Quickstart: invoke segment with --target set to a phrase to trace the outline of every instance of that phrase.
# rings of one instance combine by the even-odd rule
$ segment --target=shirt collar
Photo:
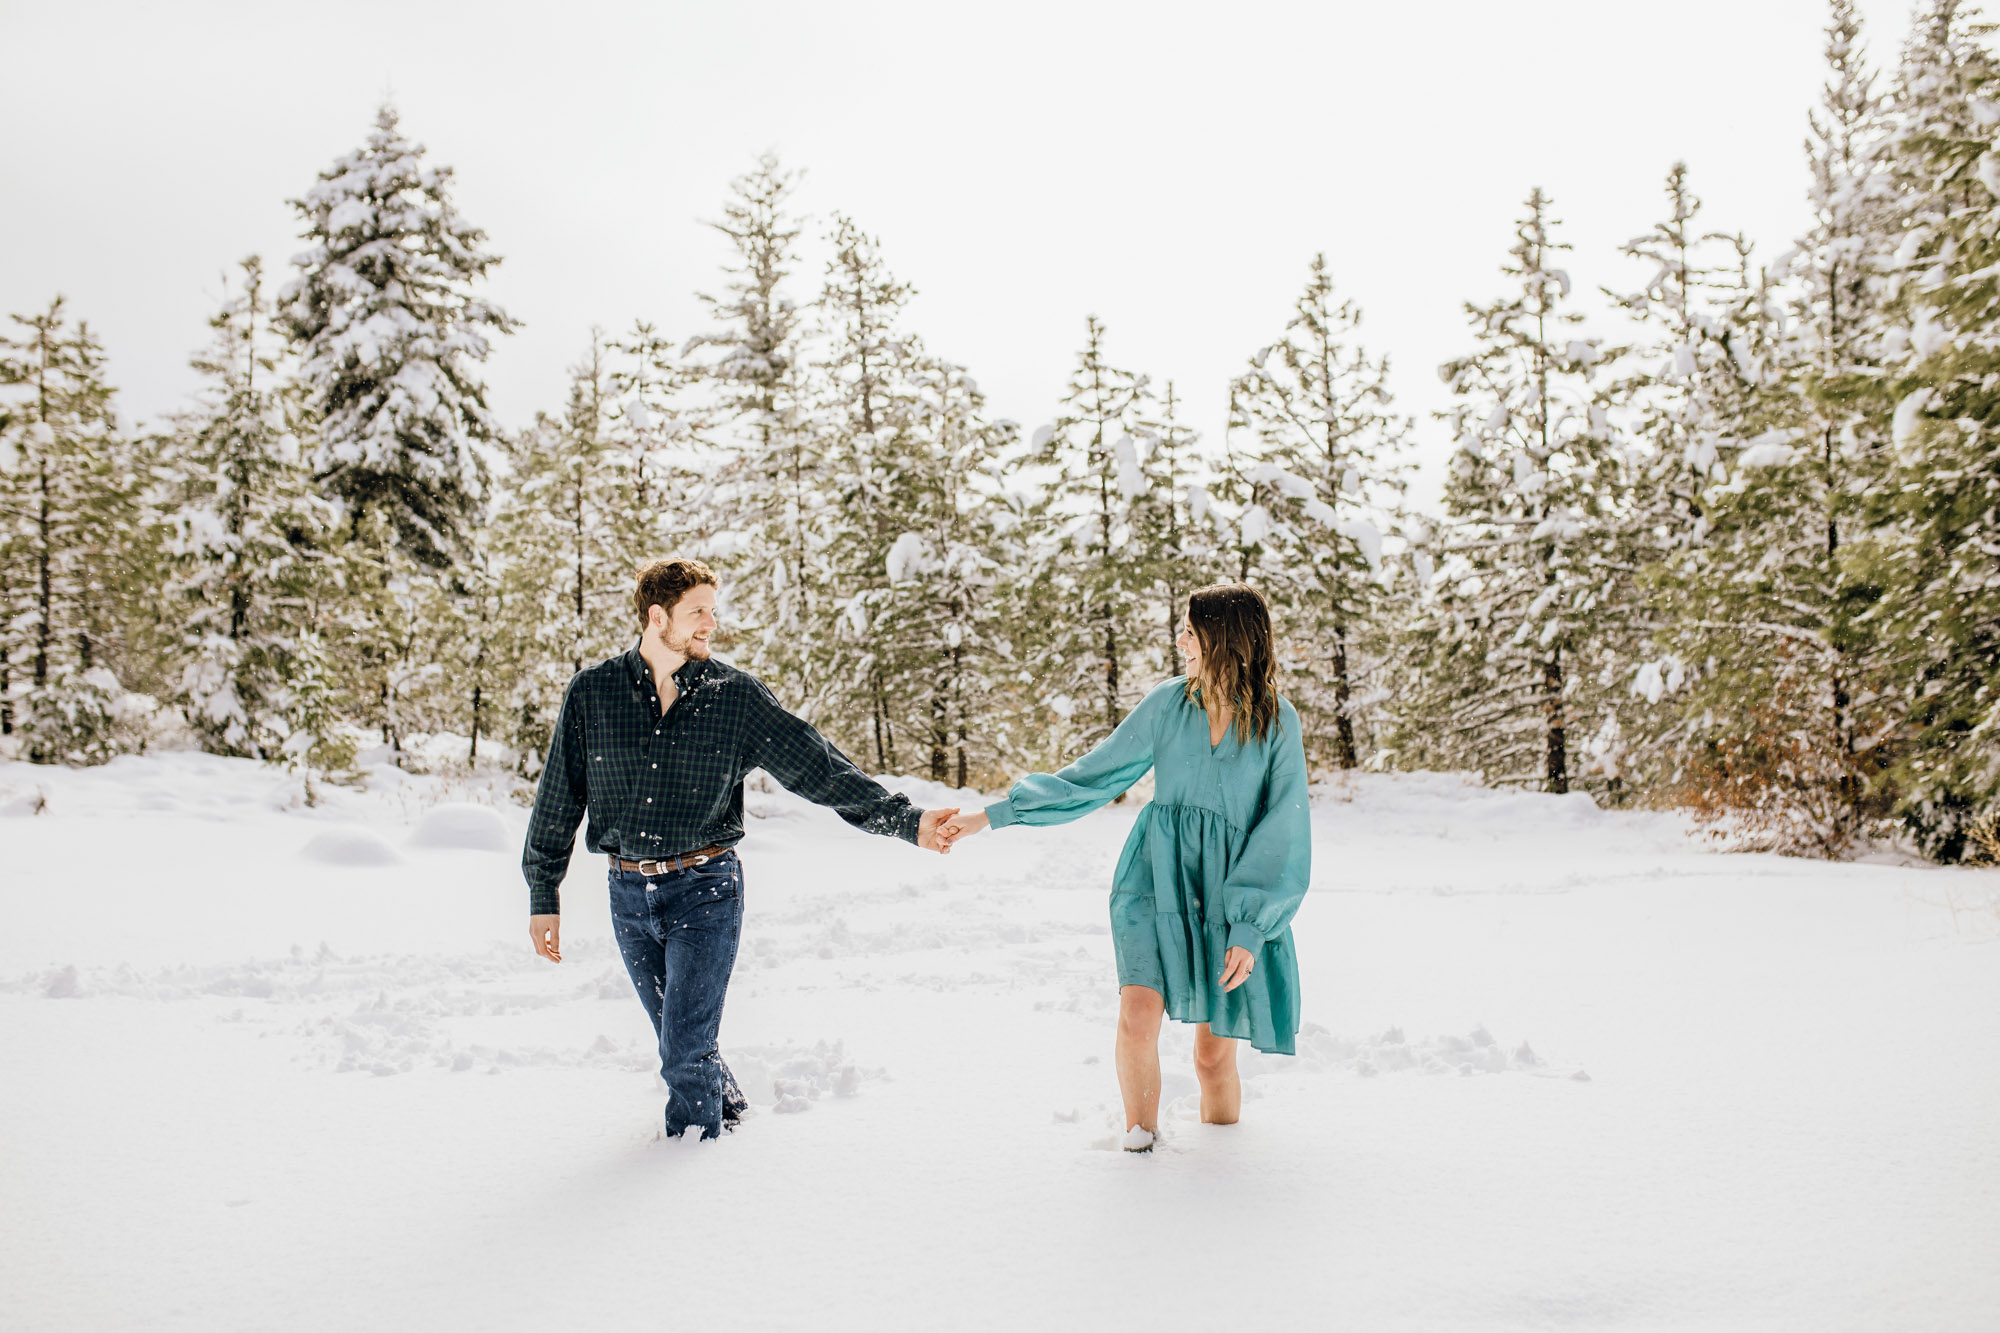
[[[641,652],[642,638],[623,656],[627,675],[636,684],[644,686],[651,684],[651,670]],[[698,682],[711,664],[711,659],[689,658],[672,676],[683,689]]]

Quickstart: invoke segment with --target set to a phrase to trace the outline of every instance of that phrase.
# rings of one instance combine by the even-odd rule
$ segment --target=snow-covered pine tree
[[[127,559],[143,535],[137,479],[117,425],[101,344],[85,322],[71,322],[59,296],[43,312],[12,316],[18,332],[0,342],[0,522],[4,522],[4,608],[0,608],[0,731],[18,738],[18,746],[33,763],[104,763],[125,745],[126,689],[115,674],[122,640],[121,603],[134,584]]]
[[[1162,611],[1149,602],[1160,581],[1154,551],[1133,542],[1135,502],[1152,491],[1135,435],[1148,393],[1148,377],[1113,366],[1105,354],[1105,326],[1093,315],[1087,319],[1085,339],[1056,420],[1034,433],[1032,461],[1052,471],[1039,515],[1044,535],[1034,544],[1036,597],[1046,616],[1032,642],[1045,668],[1039,674],[1041,687],[1065,721],[1074,719],[1085,744],[1111,731],[1151,680],[1133,677],[1130,666],[1154,662]]]
[[[340,693],[332,677],[333,667],[320,633],[309,628],[298,635],[289,661],[281,709],[292,727],[284,748],[286,764],[301,777],[307,805],[316,805],[319,798],[314,774],[346,768],[353,758],[353,748],[341,724]]]
[[[1176,644],[1180,614],[1192,590],[1223,579],[1226,565],[1211,503],[1208,477],[1200,450],[1200,432],[1184,423],[1175,381],[1168,379],[1150,411],[1142,399],[1136,436],[1145,449],[1144,474],[1148,479],[1147,503],[1138,513],[1143,540],[1152,550],[1157,587],[1152,599],[1164,610],[1164,623],[1157,628],[1162,670],[1171,678],[1185,669]]]
[[[426,627],[428,656],[440,669],[428,678],[420,712],[430,728],[467,737],[465,763],[478,766],[483,740],[490,756],[494,738],[506,744],[513,740],[519,713],[522,657],[532,643],[515,617],[522,580],[514,579],[499,552],[504,528],[491,521],[470,526],[470,545],[444,579],[421,583],[418,621]],[[533,754],[515,753],[522,767],[538,766],[546,750]]]
[[[818,304],[822,353],[812,366],[820,456],[838,502],[828,515],[829,607],[838,610],[814,648],[826,658],[814,675],[825,683],[820,717],[846,744],[871,755],[877,772],[897,771],[899,730],[906,740],[905,758],[913,757],[920,710],[910,690],[928,633],[891,612],[894,582],[888,553],[939,489],[944,467],[919,423],[918,384],[926,359],[916,339],[898,330],[898,319],[914,290],[889,272],[876,241],[845,216],[836,214],[826,240],[831,251]],[[896,568],[914,568],[917,562],[901,561]]]
[[[1012,660],[1002,618],[1007,603],[995,596],[1004,512],[998,492],[998,456],[1015,440],[1014,423],[987,421],[980,387],[961,366],[922,356],[912,377],[918,391],[907,441],[899,441],[908,506],[901,511],[905,525],[885,554],[887,594],[872,605],[874,643],[885,660],[892,701],[900,701],[906,729],[925,744],[930,778],[962,787],[968,785],[975,753],[982,773],[991,776],[1003,751],[1003,681]]]
[[[993,516],[999,502],[995,455],[1013,439],[1013,425],[986,421],[980,388],[965,370],[927,352],[918,337],[899,328],[900,314],[914,290],[887,269],[877,240],[838,214],[827,237],[831,255],[818,305],[821,355],[813,364],[819,451],[837,500],[828,512],[829,608],[838,611],[813,647],[824,655],[822,700],[824,729],[888,772],[926,762],[932,780],[966,783],[976,761],[982,774],[992,774],[1006,712],[991,696],[1006,644],[997,634],[1002,604],[995,598]]]
[[[782,699],[811,718],[826,682],[814,678],[808,645],[826,617],[821,602],[831,583],[827,563],[825,476],[808,402],[803,314],[784,286],[795,264],[800,224],[785,211],[798,177],[766,153],[753,171],[734,180],[722,220],[711,225],[729,238],[736,254],[721,295],[700,294],[717,326],[688,340],[684,352],[707,351],[701,366],[713,399],[714,425],[723,450],[715,465],[719,483],[713,500],[725,530],[716,543],[724,602],[735,624],[730,636]]]
[[[178,701],[207,750],[277,760],[298,722],[285,713],[297,636],[310,628],[322,550],[334,520],[332,509],[313,489],[285,415],[279,378],[280,347],[271,326],[260,259],[253,256],[241,263],[242,280],[210,322],[216,336],[190,363],[208,381],[197,406],[177,419],[170,442],[173,493],[171,560],[164,591],[180,629],[183,649]]]
[[[1602,290],[1632,320],[1634,339],[1615,366],[1609,393],[1616,418],[1634,444],[1629,509],[1624,518],[1628,562],[1650,579],[1647,611],[1629,626],[1633,634],[1613,668],[1636,687],[1593,739],[1593,761],[1621,793],[1630,781],[1646,787],[1665,781],[1683,757],[1680,700],[1661,704],[1660,681],[1685,677],[1677,663],[1705,657],[1686,646],[1702,619],[1687,603],[1686,567],[1688,552],[1701,546],[1712,524],[1710,496],[1746,439],[1765,428],[1754,420],[1768,407],[1748,385],[1737,358],[1770,322],[1755,295],[1728,291],[1747,259],[1728,235],[1700,230],[1701,201],[1693,191],[1686,163],[1675,162],[1665,179],[1666,216],[1619,248],[1645,268],[1645,283],[1635,291]]]
[[[590,346],[571,372],[568,404],[559,420],[543,414],[511,443],[511,478],[494,518],[493,559],[504,571],[505,620],[516,645],[493,651],[521,662],[514,742],[525,753],[543,754],[564,688],[576,671],[628,647],[636,634],[630,599],[634,569],[651,556],[653,511],[635,504],[632,454],[607,435],[607,414],[612,402],[606,349],[601,333],[593,330]]]
[[[444,668],[435,655],[439,635],[433,622],[440,594],[438,572],[418,564],[396,547],[388,517],[374,510],[354,524],[351,514],[344,524],[349,537],[337,550],[337,563],[328,571],[337,575],[339,596],[329,599],[323,614],[330,638],[335,678],[345,686],[348,720],[377,731],[392,763],[405,764],[404,737],[430,730],[434,715],[429,694]]]
[[[1721,235],[1699,233],[1695,222],[1703,205],[1692,189],[1686,163],[1675,162],[1666,177],[1667,216],[1619,248],[1621,253],[1652,268],[1642,289],[1627,294],[1604,288],[1605,295],[1631,315],[1639,333],[1629,352],[1638,365],[1617,376],[1610,389],[1632,434],[1649,446],[1634,498],[1647,507],[1632,516],[1635,527],[1647,531],[1646,541],[1657,550],[1681,549],[1705,530],[1702,494],[1715,476],[1722,441],[1718,433],[1714,380],[1732,373],[1720,326],[1707,314],[1712,290],[1731,272],[1719,254],[1710,253]]]
[[[2000,73],[1985,38],[1995,29],[1960,0],[1932,0],[1914,19],[1892,95],[1892,128],[1882,159],[1901,189],[1903,218],[1881,380],[1892,408],[1892,473],[1873,503],[1874,532],[1855,554],[1861,576],[1883,588],[1869,627],[1907,661],[1899,680],[1907,711],[1893,781],[1903,823],[1928,854],[1947,861],[1966,855],[1968,829],[2000,808],[2000,410],[1991,391],[2000,378]]]
[[[1880,407],[1878,342],[1883,329],[1882,267],[1889,214],[1874,153],[1882,132],[1880,105],[1862,54],[1860,20],[1850,0],[1833,0],[1826,33],[1828,76],[1806,140],[1814,223],[1776,267],[1788,288],[1775,291],[1772,272],[1751,269],[1748,243],[1736,237],[1737,275],[1707,320],[1708,333],[1729,352],[1711,371],[1709,406],[1728,476],[1702,490],[1703,537],[1663,556],[1653,587],[1672,615],[1657,658],[1642,668],[1634,684],[1651,699],[1661,699],[1668,679],[1683,676],[1687,688],[1665,702],[1656,782],[1696,809],[1736,820],[1745,832],[1779,849],[1835,855],[1858,835],[1870,805],[1866,779],[1890,717],[1867,613],[1881,593],[1855,577],[1847,556],[1857,535],[1863,500],[1880,479],[1888,415]]]
[[[304,224],[308,248],[293,261],[299,273],[280,295],[280,315],[298,348],[300,379],[319,426],[310,466],[330,494],[345,502],[351,524],[368,512],[380,512],[402,550],[425,567],[444,568],[465,545],[465,525],[485,487],[482,449],[499,437],[477,369],[491,350],[490,335],[513,331],[517,322],[475,290],[500,259],[485,248],[485,233],[462,218],[450,198],[451,168],[425,166],[423,149],[400,133],[396,110],[385,104],[363,148],[339,158],[293,206]]]
[[[1607,641],[1628,607],[1618,538],[1623,477],[1592,368],[1606,355],[1597,339],[1578,336],[1583,316],[1570,303],[1571,278],[1553,262],[1568,245],[1555,240],[1550,200],[1539,188],[1530,193],[1504,273],[1520,282],[1519,293],[1484,305],[1466,303],[1478,349],[1440,368],[1459,403],[1444,414],[1458,443],[1444,497],[1446,517],[1422,557],[1434,570],[1431,596],[1406,638],[1409,685],[1400,701],[1396,757],[1403,766],[1477,770],[1492,782],[1533,782],[1560,794],[1577,782],[1570,761],[1573,727],[1599,728],[1605,715]]]
[[[1239,537],[1249,576],[1267,593],[1278,616],[1288,674],[1318,760],[1350,770],[1360,762],[1353,695],[1362,671],[1357,654],[1383,630],[1388,597],[1382,553],[1383,534],[1397,525],[1405,484],[1409,420],[1394,414],[1386,358],[1371,358],[1355,337],[1362,315],[1350,300],[1337,300],[1323,253],[1316,256],[1283,337],[1252,355],[1249,368],[1232,384],[1233,424],[1243,427],[1248,443],[1231,445],[1232,465],[1249,491]]]
[[[708,451],[705,422],[692,395],[702,376],[676,356],[673,344],[650,323],[639,319],[625,337],[607,344],[614,357],[608,381],[614,404],[607,411],[607,439],[624,454],[636,511],[645,521],[642,548],[633,552],[633,564],[670,555],[706,556],[713,521],[703,461]]]

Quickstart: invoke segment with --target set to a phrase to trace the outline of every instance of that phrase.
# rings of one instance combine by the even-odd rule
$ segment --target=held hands
[[[561,959],[559,940],[560,915],[555,914],[530,916],[530,935],[536,954],[553,962],[560,963]]]
[[[947,855],[956,839],[981,831],[988,826],[988,821],[983,811],[963,815],[958,808],[940,808],[923,812],[919,827],[918,846]]]
[[[924,811],[920,821],[917,846],[943,854],[948,854],[954,834],[949,833],[950,821],[960,812],[955,808],[941,808]]]
[[[1248,980],[1255,965],[1254,955],[1244,947],[1236,946],[1227,949],[1224,957],[1225,968],[1219,980],[1223,990],[1227,992],[1233,990]]]
[[[940,834],[948,841],[954,841],[959,838],[973,835],[989,828],[989,819],[983,811],[977,811],[969,814],[959,815],[946,823]]]

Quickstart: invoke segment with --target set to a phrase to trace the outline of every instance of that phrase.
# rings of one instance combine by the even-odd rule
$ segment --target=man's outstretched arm
[[[791,792],[833,810],[852,825],[864,831],[900,838],[930,851],[949,852],[951,839],[940,831],[957,812],[954,807],[922,812],[904,796],[890,791],[864,773],[808,723],[785,710],[760,682],[750,681],[757,700],[749,722],[751,758]]]
[[[568,871],[577,828],[588,806],[581,700],[577,698],[580,676],[568,687],[538,786],[522,860],[523,871],[529,887],[530,933],[537,953],[559,963],[559,888]]]

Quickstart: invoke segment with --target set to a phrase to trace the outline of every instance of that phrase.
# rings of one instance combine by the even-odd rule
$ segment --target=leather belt
[[[651,877],[700,865],[731,850],[719,845],[713,845],[660,860],[626,860],[614,854],[607,854],[614,868],[621,871],[635,872]]]

